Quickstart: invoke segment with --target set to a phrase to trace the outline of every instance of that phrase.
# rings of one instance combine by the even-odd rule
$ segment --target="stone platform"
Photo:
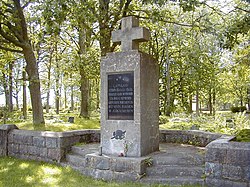
[[[205,147],[197,147],[190,145],[166,143],[160,144],[160,151],[151,154],[145,157],[136,158],[134,157],[112,157],[105,155],[99,156],[98,154],[99,144],[95,143],[93,144],[87,144],[79,146],[73,146],[71,153],[66,156],[66,161],[62,165],[68,165],[85,175],[100,179],[108,180],[129,181],[137,181],[143,183],[158,183],[174,185],[181,185],[185,184],[196,185],[203,185],[204,183]]]

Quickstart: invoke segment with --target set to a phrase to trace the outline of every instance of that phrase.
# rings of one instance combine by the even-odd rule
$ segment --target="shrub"
[[[231,110],[233,113],[246,111],[247,110],[245,106],[241,106],[239,107],[231,107]]]
[[[236,136],[236,141],[241,142],[250,142],[250,129],[244,129],[240,131]]]
[[[160,126],[161,124],[165,124],[169,122],[169,117],[164,115],[160,115],[159,118],[159,122]]]

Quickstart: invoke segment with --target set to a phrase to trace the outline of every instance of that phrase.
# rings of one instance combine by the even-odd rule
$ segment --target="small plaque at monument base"
[[[108,119],[111,120],[133,120],[134,118],[134,75],[133,71],[128,73],[110,74],[108,76]]]

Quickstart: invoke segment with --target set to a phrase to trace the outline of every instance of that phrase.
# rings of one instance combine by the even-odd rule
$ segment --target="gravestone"
[[[156,61],[149,55],[139,51],[139,43],[150,40],[150,33],[146,28],[140,27],[138,18],[134,17],[126,17],[122,19],[121,26],[121,30],[112,32],[112,41],[121,43],[121,52],[108,53],[107,56],[102,58],[101,63],[101,146],[102,154],[116,156],[141,157],[153,152],[159,150],[159,122],[158,75],[159,69]]]

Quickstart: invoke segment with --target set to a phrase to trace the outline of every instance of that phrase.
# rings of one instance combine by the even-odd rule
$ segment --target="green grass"
[[[6,157],[0,157],[0,187],[129,187],[144,187],[148,186],[155,187],[168,187],[165,185],[148,185],[136,183],[129,182],[125,183],[109,182],[105,182],[101,180],[95,180],[89,177],[86,177],[68,167],[63,167],[52,164],[41,162],[29,161],[18,159]]]
[[[240,131],[236,136],[236,141],[241,142],[250,142],[250,129],[244,129]]]
[[[100,124],[99,119],[92,118],[90,119],[85,119],[77,117],[75,117],[75,121],[74,123],[70,123],[65,120],[59,122],[55,120],[45,120],[45,127],[39,128],[39,130],[47,131],[51,131],[60,132],[73,130],[86,129],[98,129],[100,128]],[[34,130],[34,128],[32,124],[32,121],[24,121],[26,122],[15,123],[18,127],[19,129]]]
[[[11,115],[10,120],[7,121],[7,124],[15,124],[19,129],[32,130],[36,130],[51,131],[60,132],[73,130],[88,129],[99,129],[100,127],[100,121],[99,116],[91,116],[91,118],[90,119],[86,119],[79,117],[79,114],[75,113],[61,113],[58,115],[53,112],[49,114],[44,114],[45,122],[45,126],[42,126],[35,129],[32,123],[32,117],[30,112],[27,120],[20,120],[19,118],[21,114],[21,113],[16,112]],[[74,123],[70,123],[69,124],[68,119],[70,116],[75,118]]]

